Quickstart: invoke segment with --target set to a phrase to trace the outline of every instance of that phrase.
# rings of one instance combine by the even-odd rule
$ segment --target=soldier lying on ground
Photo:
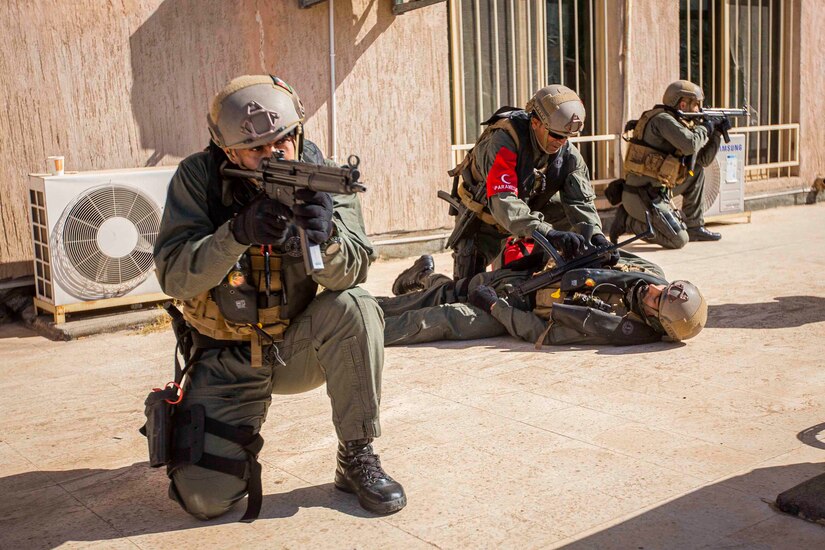
[[[394,297],[379,297],[378,301],[385,315],[385,345],[400,345],[446,340],[470,340],[507,334],[539,345],[601,344],[624,345],[650,343],[665,339],[679,341],[693,337],[703,329],[707,316],[707,304],[698,289],[687,281],[668,282],[659,266],[623,251],[616,267],[581,268],[568,271],[556,288],[546,288],[522,298],[511,292],[513,288],[533,275],[543,264],[543,254],[534,254],[506,264],[503,268],[456,281],[444,275],[435,274],[432,257],[423,255],[405,275],[416,278],[423,289]]]

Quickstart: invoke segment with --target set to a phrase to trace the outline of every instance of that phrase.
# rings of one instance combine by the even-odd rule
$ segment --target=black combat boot
[[[389,514],[401,510],[406,504],[406,497],[403,487],[383,471],[379,458],[373,451],[371,444],[372,439],[362,439],[353,441],[339,442],[337,457],[337,465],[334,484],[340,490],[355,494],[361,506],[365,509],[376,514]]]
[[[622,204],[620,204],[616,210],[615,216],[609,232],[609,239],[613,244],[617,244],[619,237],[626,232],[627,213]]]
[[[688,228],[687,231],[689,237],[689,241],[718,241],[722,237],[720,233],[710,231],[703,226]]]
[[[395,280],[392,287],[393,294],[397,296],[418,290],[423,290],[425,287],[424,281],[426,277],[434,272],[434,261],[431,255],[422,255],[415,261],[413,265],[402,272]]]

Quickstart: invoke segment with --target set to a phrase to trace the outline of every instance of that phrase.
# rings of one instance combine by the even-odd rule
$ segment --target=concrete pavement
[[[688,343],[628,347],[546,347],[536,352],[532,345],[505,337],[481,341],[439,343],[387,349],[382,402],[383,437],[376,442],[385,468],[408,490],[409,506],[393,516],[373,517],[331,486],[336,446],[325,389],[294,396],[275,396],[262,434],[267,442],[262,452],[264,501],[261,519],[251,524],[236,523],[245,508],[243,504],[222,520],[204,523],[189,517],[167,498],[165,473],[147,467],[145,439],[138,434],[146,392],[171,378],[173,338],[169,330],[146,335],[125,331],[64,342],[50,341],[16,325],[0,325],[0,548],[471,548],[825,548],[825,527],[776,512],[768,505],[780,492],[825,471],[825,439],[818,433],[825,425],[825,357],[825,203],[754,212],[752,223],[715,226],[725,236],[719,243],[690,243],[684,250],[668,251],[644,244],[630,248],[663,266],[670,279],[687,278],[700,287],[710,303],[708,328]],[[377,262],[366,287],[377,294],[388,294],[393,279],[412,259]],[[437,267],[449,271],[449,255],[438,254]]]

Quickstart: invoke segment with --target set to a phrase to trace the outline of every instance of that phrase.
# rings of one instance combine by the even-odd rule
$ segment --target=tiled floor
[[[145,440],[138,434],[146,391],[170,378],[172,341],[170,332],[141,335],[125,332],[54,343],[14,326],[0,326],[0,548],[98,547],[103,548],[551,548],[825,548],[825,528],[777,513],[768,504],[779,492],[825,471],[825,440],[797,435],[825,421],[825,204],[755,212],[751,222],[714,227],[725,235],[719,243],[692,243],[680,251],[664,251],[644,244],[633,249],[663,266],[671,279],[688,278],[700,287],[711,305],[708,325],[701,335],[683,345],[659,344],[627,348],[567,347],[533,350],[533,345],[507,338],[386,349],[382,407],[383,436],[376,443],[386,469],[406,487],[410,504],[394,516],[374,517],[360,509],[352,497],[332,488],[335,441],[325,389],[294,396],[275,396],[264,431],[264,503],[261,519],[251,524],[237,523],[244,505],[220,521],[205,523],[190,518],[166,497],[165,473],[147,468]],[[382,261],[374,265],[367,288],[379,295],[388,292],[393,279],[411,260]],[[449,255],[439,254],[436,266],[449,271]]]

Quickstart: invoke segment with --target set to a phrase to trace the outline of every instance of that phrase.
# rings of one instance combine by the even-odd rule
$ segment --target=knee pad
[[[167,474],[171,479],[177,470],[186,465],[193,465],[231,475],[247,482],[249,498],[246,512],[241,521],[250,522],[258,517],[262,502],[261,466],[257,459],[264,442],[260,434],[253,433],[252,428],[245,426],[237,427],[206,417],[204,405],[193,405],[185,409],[176,411],[174,418],[172,453],[172,461],[167,467]],[[206,433],[232,442],[240,446],[248,456],[246,460],[231,459],[206,453],[204,449]],[[209,514],[194,513],[189,511],[175,486],[173,480],[170,487],[170,494],[185,510],[202,519],[208,519]],[[214,515],[220,515],[220,511]]]

